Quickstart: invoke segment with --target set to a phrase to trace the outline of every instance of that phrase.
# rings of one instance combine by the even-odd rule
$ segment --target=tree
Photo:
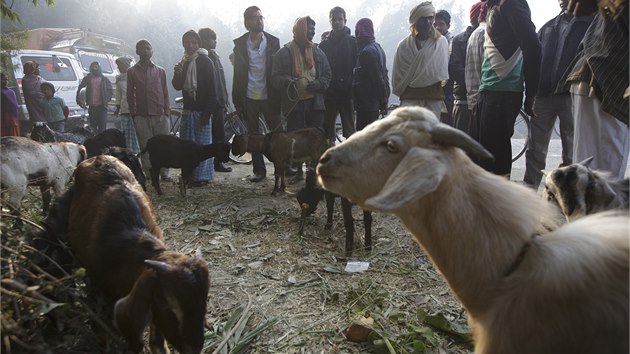
[[[10,5],[6,4],[8,0],[1,0],[1,16],[3,19],[7,19],[12,21],[21,23],[20,17],[17,13],[13,11],[14,0],[12,0]],[[55,0],[45,0],[46,4],[50,7],[55,5]],[[38,6],[40,1],[38,0],[27,0],[35,6]]]

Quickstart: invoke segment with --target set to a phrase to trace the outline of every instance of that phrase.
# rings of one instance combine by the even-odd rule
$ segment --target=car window
[[[98,62],[101,67],[103,74],[112,74],[114,71],[107,54],[94,52],[89,52],[80,50],[78,53],[79,60],[84,71],[89,72],[89,68],[92,62]]]
[[[77,77],[69,59],[65,58],[61,58],[55,55],[45,57],[35,56],[22,56],[20,59],[23,64],[29,61],[39,64],[40,74],[46,81],[76,81]]]

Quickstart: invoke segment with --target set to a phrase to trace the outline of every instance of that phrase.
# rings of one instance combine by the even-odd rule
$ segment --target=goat
[[[83,144],[86,139],[94,137],[94,133],[91,129],[83,127],[76,127],[64,132],[53,131],[45,122],[36,122],[34,127],[31,132],[30,136],[33,140],[41,142],[71,142],[79,144]]]
[[[202,350],[207,297],[209,288],[208,264],[198,256],[192,257],[167,249],[163,241],[161,230],[158,226],[151,201],[142,189],[129,169],[119,160],[111,156],[100,155],[80,163],[75,172],[75,183],[55,206],[55,212],[45,221],[50,234],[47,239],[66,239],[79,262],[86,270],[96,289],[101,290],[114,306],[114,320],[132,352],[140,352],[143,347],[143,333],[147,324],[151,321],[150,342],[152,352],[167,352],[164,342],[164,338],[181,353],[198,353]]]
[[[328,139],[325,136],[324,131],[318,128],[306,128],[288,132],[271,132],[265,135],[255,134],[236,135],[233,140],[232,145],[232,153],[237,156],[241,156],[247,152],[262,153],[274,164],[274,171],[275,181],[274,188],[271,195],[275,195],[280,192],[284,192],[286,187],[285,180],[286,171],[289,165],[293,163],[299,163],[311,161],[316,162],[324,151],[329,147]]]
[[[28,186],[38,186],[41,190],[43,205],[42,209],[44,214],[48,211],[51,199],[50,187],[57,197],[61,196],[72,173],[77,164],[86,158],[86,149],[82,146],[71,142],[48,143],[42,143],[23,137],[2,137],[1,141],[0,170],[0,183],[3,191],[7,191],[9,195],[9,206],[14,214],[18,215]]]
[[[336,195],[333,193],[325,191],[317,186],[316,179],[317,178],[314,169],[308,168],[306,175],[305,186],[297,192],[296,197],[301,209],[300,223],[299,227],[298,234],[302,236],[307,216],[315,212],[320,201],[324,198],[326,199],[327,213],[327,220],[324,228],[329,231],[332,227],[334,207]],[[341,196],[341,205],[346,237],[345,242],[345,257],[351,257],[354,247],[354,220],[352,214],[352,203],[347,199]],[[365,246],[367,250],[371,250],[372,246],[372,234],[371,230],[372,222],[372,217],[371,212],[367,210],[363,210],[363,217],[365,232]]]
[[[91,157],[102,154],[103,150],[109,147],[115,146],[125,148],[127,147],[123,131],[114,128],[110,128],[105,130],[102,132],[91,138],[86,139],[83,144],[86,147],[88,158]]]
[[[590,216],[547,232],[541,228],[541,219],[552,206],[541,199],[534,191],[487,172],[472,162],[466,153],[488,159],[493,156],[466,134],[442,123],[428,110],[420,107],[405,107],[394,110],[388,118],[375,122],[328,151],[321,157],[317,170],[322,188],[343,195],[364,208],[396,214],[410,231],[414,240],[424,248],[467,311],[477,354],[496,353],[626,353],[629,349],[629,239],[629,218],[625,215],[607,213]]]
[[[589,165],[593,158],[592,157],[581,162],[546,172],[545,187],[543,191],[543,198],[558,206],[568,221],[572,221],[589,214],[616,208],[629,209],[629,179],[621,180],[611,180],[606,172],[590,170]]]
[[[141,185],[144,191],[146,191],[146,177],[143,172],[139,158],[135,155],[128,148],[124,148],[116,146],[110,146],[101,151],[103,155],[108,155],[113,156],[117,158],[121,161],[131,170],[139,184]]]
[[[192,141],[183,139],[170,135],[156,135],[148,140],[145,149],[142,150],[141,154],[148,152],[151,164],[150,171],[152,185],[159,195],[162,195],[159,180],[159,172],[161,168],[181,168],[182,172],[181,190],[183,195],[192,181],[192,177],[193,169],[197,167],[203,161],[212,157],[216,157],[224,161],[228,159],[230,149],[229,144],[223,143],[217,143],[205,145],[198,144]]]

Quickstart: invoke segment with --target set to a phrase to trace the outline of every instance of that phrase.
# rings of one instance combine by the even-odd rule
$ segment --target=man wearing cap
[[[394,94],[400,97],[401,106],[420,106],[431,110],[438,118],[441,114],[444,97],[444,92],[442,88],[442,81],[448,80],[448,40],[433,27],[433,22],[435,14],[435,9],[431,2],[424,2],[411,9],[409,19],[411,34],[399,42],[393,62],[392,85]]]

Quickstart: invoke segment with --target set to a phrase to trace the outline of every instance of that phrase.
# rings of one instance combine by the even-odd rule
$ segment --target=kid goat
[[[545,213],[549,205],[530,190],[485,171],[470,160],[466,153],[490,159],[490,154],[466,134],[441,123],[430,111],[418,106],[395,109],[388,118],[375,122],[324,154],[317,169],[321,183],[325,189],[343,195],[364,208],[393,213],[400,217],[415,239],[427,252],[467,311],[477,353],[627,353],[629,348],[629,238],[629,217],[607,212],[586,217],[548,232],[542,231],[540,215]]]

